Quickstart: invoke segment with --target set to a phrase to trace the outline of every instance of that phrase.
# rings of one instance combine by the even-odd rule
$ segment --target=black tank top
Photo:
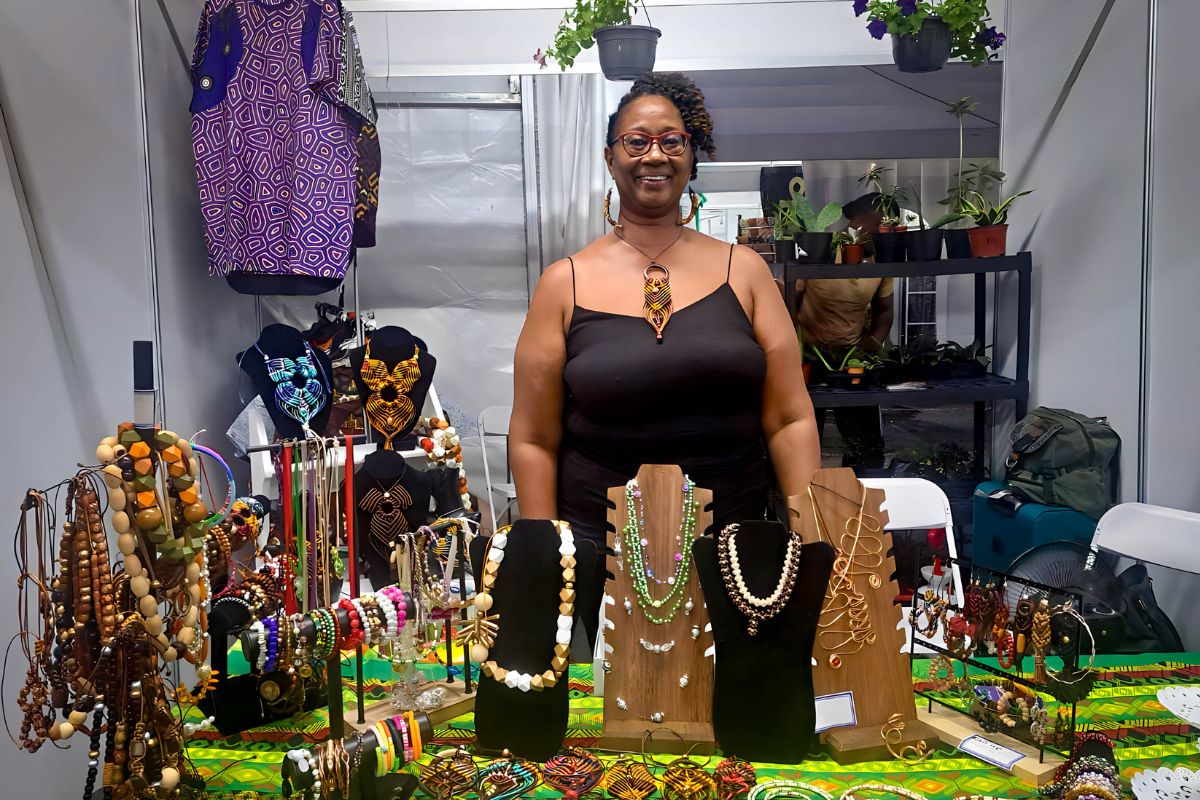
[[[558,468],[558,504],[560,517],[571,524],[576,535],[603,541],[607,508],[606,488],[625,484],[643,464],[678,464],[699,486],[713,490],[713,528],[764,516],[770,479],[761,425],[762,394],[767,360],[733,288],[727,281],[701,299],[672,313],[659,344],[651,325],[642,317],[586,309],[575,303],[566,338],[563,435]],[[594,642],[600,595],[577,599],[577,611]]]

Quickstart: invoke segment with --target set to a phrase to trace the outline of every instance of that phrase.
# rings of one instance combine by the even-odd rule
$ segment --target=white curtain
[[[543,260],[542,268],[576,252],[606,231],[601,212],[606,176],[603,155],[606,120],[604,116],[604,77],[599,74],[543,74],[534,77],[534,99],[536,115],[538,177],[540,200],[540,230]]]

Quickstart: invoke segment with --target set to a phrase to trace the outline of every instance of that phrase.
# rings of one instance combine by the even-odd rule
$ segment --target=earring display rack
[[[917,659],[916,647],[926,648],[951,661],[950,689],[918,689],[915,693],[927,699],[927,706],[921,710],[920,718],[928,722],[943,740],[956,745],[967,736],[1002,732],[1017,744],[1011,748],[1025,756],[1012,768],[1013,773],[1038,786],[1049,781],[1062,759],[1056,756],[1069,754],[1076,737],[1076,702],[1054,701],[1054,707],[1047,705],[1047,684],[1037,681],[1021,669],[1028,659],[1035,658],[1032,647],[1014,655],[1011,668],[1000,667],[999,660],[989,652],[988,645],[995,605],[991,606],[983,626],[989,633],[970,639],[966,649],[929,640],[933,633],[922,633],[919,624],[924,609],[917,606],[918,595],[914,595],[909,655],[911,662]],[[919,546],[915,563],[914,587],[922,585],[921,566],[932,564],[936,554],[948,572],[955,567],[973,577],[967,589],[966,605],[971,605],[974,590],[993,591],[995,598],[1028,597],[1035,611],[1044,597],[1052,608],[1069,602],[1075,610],[1082,610],[1082,596],[1075,592],[976,566],[968,559],[937,554],[927,548]],[[1060,710],[1069,707],[1069,724],[1060,740],[1035,740],[1029,723],[1010,697],[1021,692],[1039,699],[1047,716],[1043,724],[1052,731],[1058,720]],[[1072,625],[1068,631],[1053,632],[1044,657],[1062,659],[1064,671],[1078,673],[1083,631]],[[967,611],[956,602],[952,592],[938,595],[947,612],[964,615]],[[1002,706],[975,691],[976,687],[990,685],[1001,692],[1006,701]],[[1066,652],[1051,652],[1055,644],[1066,647]],[[962,663],[962,679],[952,667]],[[995,681],[999,683],[984,684],[979,679]],[[966,717],[979,724],[965,723]],[[1014,634],[1012,647],[1017,647]],[[970,688],[962,686],[964,679]],[[957,693],[948,697],[949,690]]]

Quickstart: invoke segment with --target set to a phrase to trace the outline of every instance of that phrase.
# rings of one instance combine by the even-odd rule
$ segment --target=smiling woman
[[[576,535],[604,542],[607,487],[625,484],[643,464],[678,464],[698,486],[714,490],[714,526],[764,517],[769,489],[776,481],[784,496],[801,493],[820,462],[813,410],[802,379],[800,351],[789,317],[766,263],[750,249],[726,244],[687,227],[693,214],[680,214],[680,199],[695,173],[699,152],[713,156],[712,124],[701,92],[682,74],[648,74],[634,83],[609,122],[605,158],[620,201],[615,220],[608,201],[604,212],[614,230],[546,270],[537,286],[516,351],[514,405],[510,429],[510,457],[522,517],[566,519]],[[575,610],[593,643],[596,636],[604,567],[601,559],[593,596],[577,597]]]

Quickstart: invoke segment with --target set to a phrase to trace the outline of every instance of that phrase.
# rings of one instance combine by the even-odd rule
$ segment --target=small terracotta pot
[[[841,250],[842,256],[842,263],[847,265],[860,264],[863,260],[864,246],[860,244],[847,244],[842,246]]]
[[[861,376],[865,373],[865,369],[861,367],[850,367],[846,370],[849,375],[858,376],[851,379],[851,385],[857,385],[863,381]]]
[[[972,228],[968,230],[972,256],[976,258],[995,257],[1006,255],[1006,236],[1008,224]]]

